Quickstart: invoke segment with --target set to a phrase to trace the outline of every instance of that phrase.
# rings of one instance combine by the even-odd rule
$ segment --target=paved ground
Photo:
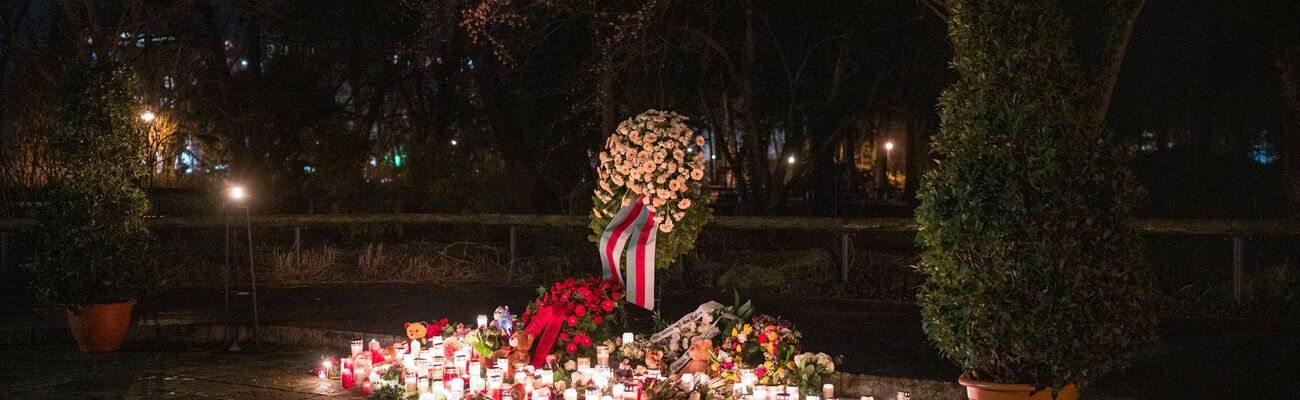
[[[319,353],[297,349],[267,349],[261,352],[234,355],[210,348],[155,344],[151,345],[132,345],[116,353],[104,354],[84,354],[69,346],[49,345],[0,347],[0,398],[14,399],[306,399],[330,397],[347,393],[333,381],[324,381],[310,374],[310,369]]]
[[[335,394],[336,386],[322,385],[308,373],[319,354],[344,352],[343,342],[335,349],[273,349],[261,354],[230,355],[213,348],[137,344],[115,355],[81,355],[56,328],[52,337],[41,337],[42,345],[0,346],[0,398],[155,398],[159,397],[298,398]],[[1293,398],[1290,386],[1300,381],[1300,334],[1293,323],[1249,321],[1179,321],[1166,322],[1163,341],[1137,354],[1133,368],[1102,378],[1086,391],[1086,399]],[[260,291],[262,324],[283,325],[400,334],[402,322],[443,317],[466,322],[502,303],[519,312],[533,295],[531,288],[508,287],[442,288],[404,284],[354,284],[329,286],[264,288]],[[857,301],[768,297],[755,293],[755,306],[762,312],[785,316],[805,333],[805,349],[845,355],[844,370],[881,376],[954,381],[958,371],[926,343],[914,305]],[[220,290],[186,287],[143,299],[137,313],[154,319],[200,322],[220,320],[222,305]],[[63,323],[59,309],[33,304],[8,290],[0,307],[0,329]],[[669,292],[662,302],[664,315],[671,318],[687,312],[709,296]],[[639,324],[648,325],[648,315],[636,315]],[[718,294],[715,300],[730,303],[730,296]],[[246,304],[249,296],[236,296],[237,304]],[[247,315],[247,308],[238,308],[237,314]]]

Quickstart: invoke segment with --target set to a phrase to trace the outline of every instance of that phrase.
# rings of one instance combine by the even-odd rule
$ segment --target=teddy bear
[[[712,343],[709,339],[701,338],[695,338],[692,342],[687,354],[689,360],[682,371],[683,374],[690,373],[709,373],[712,348]]]
[[[423,321],[416,322],[411,322],[405,323],[405,328],[408,339],[419,340],[422,344],[426,337],[428,329],[427,323]]]
[[[663,369],[664,366],[662,361],[663,357],[663,351],[656,348],[646,349],[645,362],[646,369]]]
[[[509,344],[512,350],[506,357],[510,365],[522,364],[526,364],[530,363],[532,358],[531,351],[535,336],[523,329],[513,332],[509,340]]]

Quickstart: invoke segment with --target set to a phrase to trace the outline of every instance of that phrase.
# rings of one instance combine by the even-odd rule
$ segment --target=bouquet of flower
[[[760,384],[784,384],[789,381],[788,372],[795,367],[793,358],[800,348],[800,333],[794,330],[789,322],[765,315],[752,317],[751,322],[734,326],[728,336],[724,337],[718,353],[726,354],[716,355],[712,365],[716,372],[723,376],[734,375],[737,369],[752,369]]]
[[[828,380],[835,371],[835,362],[831,357],[824,353],[803,353],[795,356],[793,360],[793,370],[789,376],[799,387],[803,394],[815,393],[821,387],[824,382]]]
[[[620,301],[623,295],[620,285],[613,281],[593,277],[579,280],[571,278],[555,283],[549,288],[539,288],[538,298],[531,303],[520,319],[530,333],[543,336],[546,329],[541,326],[549,324],[558,326],[558,333],[549,345],[544,346],[545,337],[540,337],[535,349],[548,349],[562,361],[582,356],[591,356],[595,354],[594,344],[613,336],[613,328],[623,309]]]
[[[619,209],[641,198],[646,199],[648,209],[654,213],[654,221],[661,233],[657,238],[656,253],[656,267],[665,268],[673,263],[679,255],[691,249],[700,230],[712,216],[712,211],[708,204],[711,199],[705,180],[705,162],[701,148],[705,141],[685,124],[686,118],[676,113],[649,110],[620,124],[616,131],[608,138],[605,150],[599,154],[598,179],[593,198],[593,209],[591,214],[592,242],[598,242],[602,234]]]

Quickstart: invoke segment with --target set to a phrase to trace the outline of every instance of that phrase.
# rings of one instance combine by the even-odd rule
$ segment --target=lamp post
[[[884,172],[885,176],[885,181],[889,188],[892,190],[893,187],[888,175],[892,150],[894,147],[893,141],[887,141],[884,145],[885,151],[885,158],[882,171]]]
[[[253,320],[252,335],[255,341],[255,346],[260,347],[260,324],[258,312],[257,283],[255,268],[253,258],[253,247],[251,229],[251,213],[246,202],[248,195],[242,186],[235,185],[228,188],[227,193],[228,200],[227,204],[226,233],[226,262],[225,285],[225,309],[229,328],[230,318],[229,296],[231,260],[231,244],[234,236],[231,222],[238,214],[232,215],[229,211],[231,205],[243,209],[248,252],[248,263],[250,272]],[[230,351],[241,351],[238,342],[238,335],[236,334],[231,344]]]

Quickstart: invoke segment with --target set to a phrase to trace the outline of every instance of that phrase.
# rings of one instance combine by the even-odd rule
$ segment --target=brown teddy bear
[[[683,374],[688,373],[701,373],[708,374],[710,371],[710,364],[712,348],[712,343],[709,339],[697,338],[692,341],[687,354],[690,359],[682,371]]]
[[[518,364],[526,364],[530,363],[532,358],[531,351],[534,339],[533,335],[523,329],[513,332],[509,340],[509,344],[512,350],[506,357],[511,366]]]
[[[646,353],[644,362],[647,369],[663,369],[664,366],[663,361],[663,351],[656,348],[651,348],[646,350]]]
[[[417,322],[409,322],[405,324],[406,333],[409,339],[418,340],[423,343],[428,330],[428,324],[422,320]]]

